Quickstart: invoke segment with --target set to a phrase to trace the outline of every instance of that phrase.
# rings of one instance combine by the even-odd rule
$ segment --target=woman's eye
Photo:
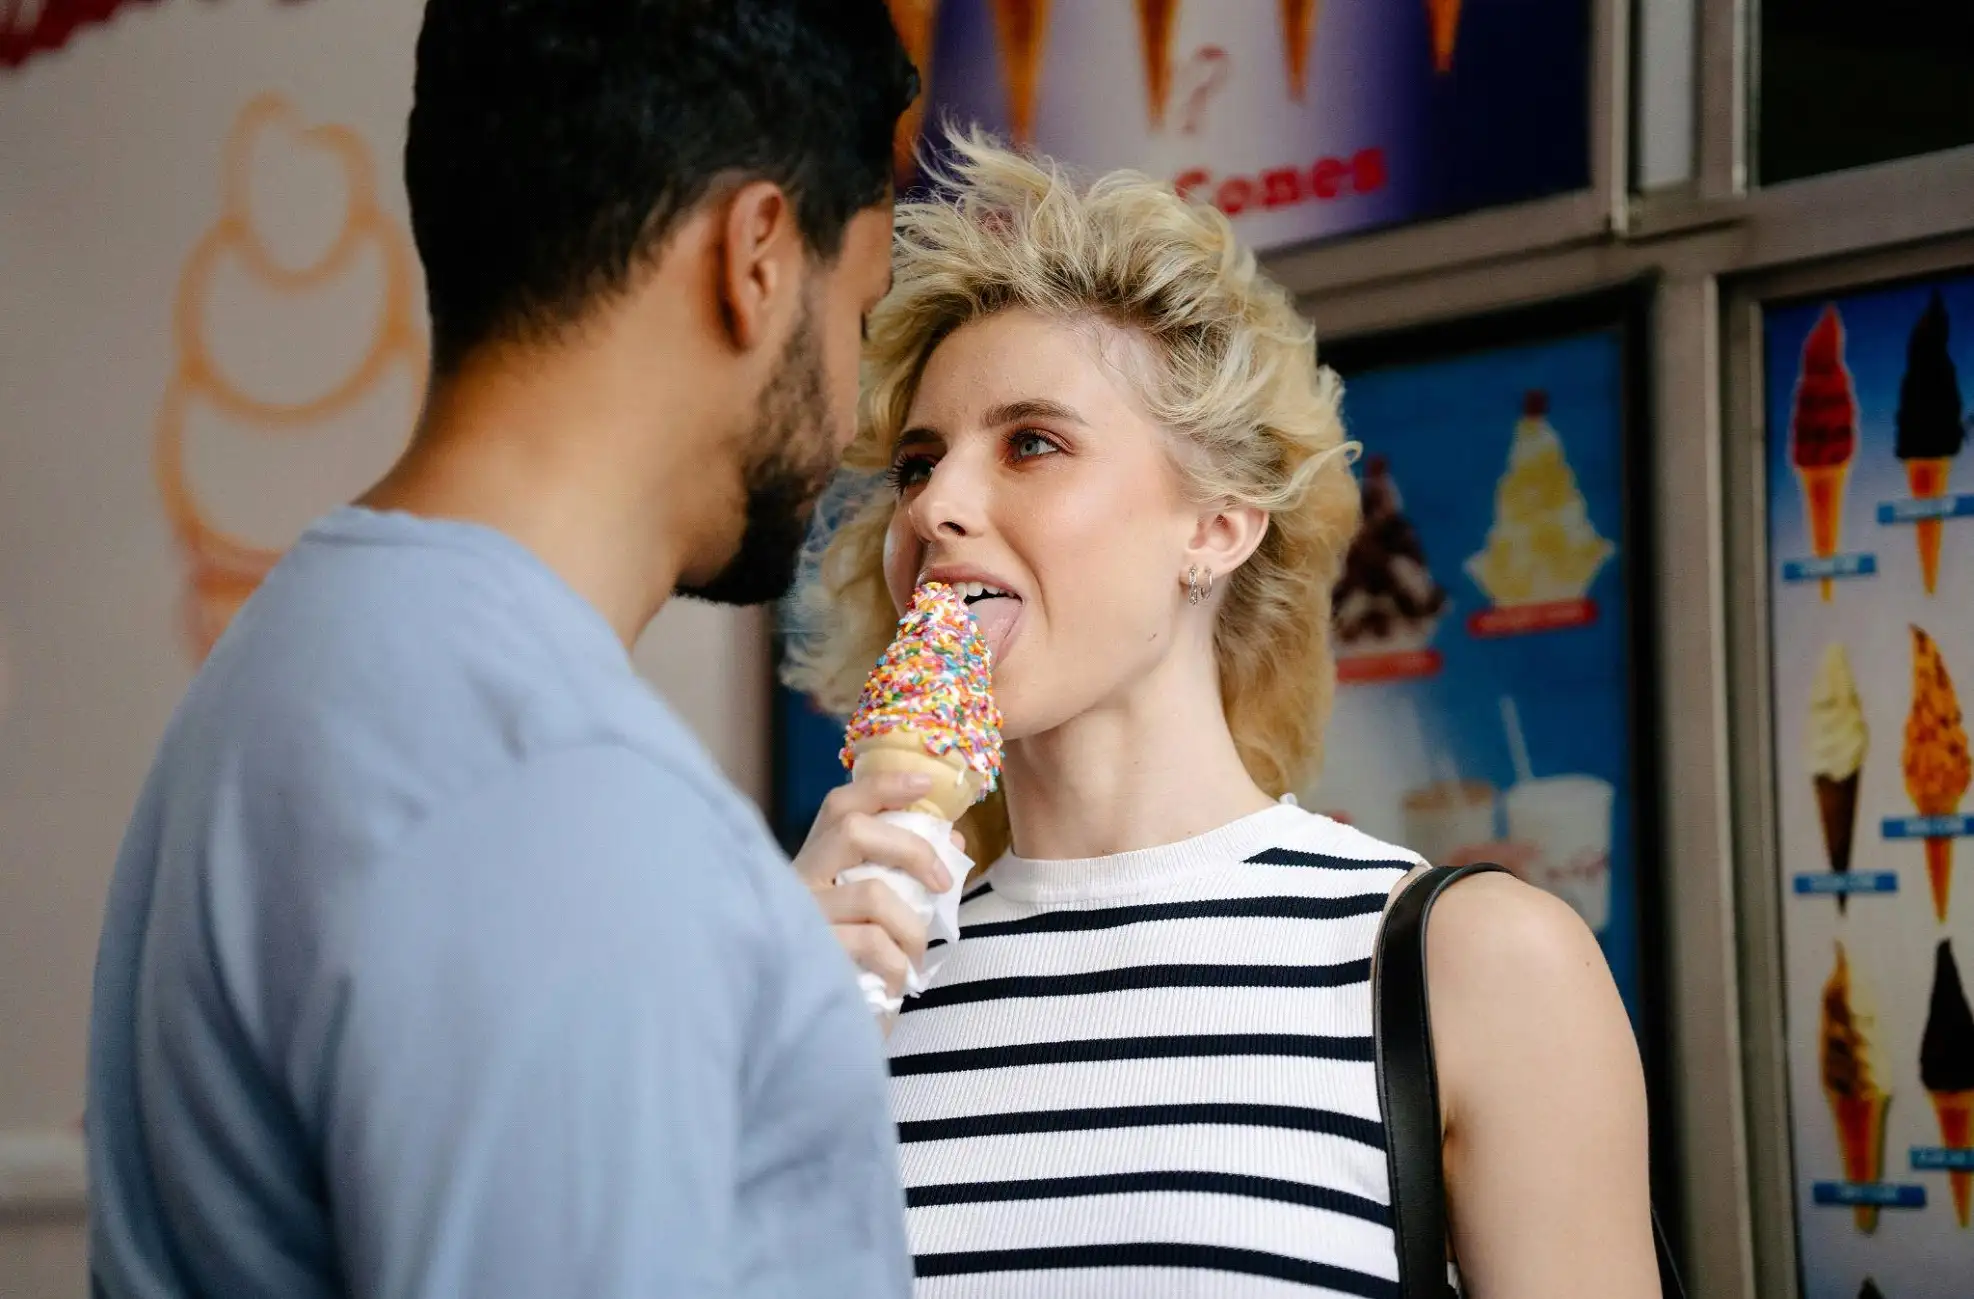
[[[1054,454],[1059,450],[1050,439],[1037,433],[1025,432],[1016,435],[1012,440],[1012,451],[1017,459],[1025,459]]]
[[[922,456],[908,456],[895,461],[886,474],[887,481],[894,490],[901,493],[914,486],[921,484],[928,477],[932,467],[931,458]]]

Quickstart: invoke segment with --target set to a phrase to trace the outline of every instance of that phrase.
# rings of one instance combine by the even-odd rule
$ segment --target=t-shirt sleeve
[[[322,1132],[327,1188],[351,1293],[369,1299],[680,1296],[722,1296],[730,1293],[743,1066],[768,933],[739,839],[698,790],[643,756],[618,749],[591,749],[543,759],[427,821],[372,880],[347,937]]]

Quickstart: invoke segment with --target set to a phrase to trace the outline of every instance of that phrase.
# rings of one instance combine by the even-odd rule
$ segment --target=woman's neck
[[[1047,733],[1009,744],[1003,770],[1014,852],[1025,858],[1052,860],[1093,858],[1168,844],[1202,834],[1273,804],[1246,772],[1228,726],[1215,681],[1210,674],[1169,661],[1125,695],[1090,710]]]

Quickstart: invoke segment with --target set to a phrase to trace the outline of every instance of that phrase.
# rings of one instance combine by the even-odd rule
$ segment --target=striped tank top
[[[1085,861],[999,860],[960,911],[962,931],[926,994],[908,1001],[888,1041],[909,1228],[921,1299],[1045,1296],[1069,1299],[1307,1299],[1396,1296],[1397,1263],[1372,1047],[1371,955],[1388,893],[1419,858],[1292,805],[1280,805],[1179,844]]]

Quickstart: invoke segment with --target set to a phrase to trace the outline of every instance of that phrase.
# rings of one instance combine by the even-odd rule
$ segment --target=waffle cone
[[[1855,1184],[1873,1184],[1881,1179],[1885,1120],[1890,1094],[1874,1091],[1858,1095],[1846,1095],[1826,1089],[1837,1130],[1846,1181]],[[1858,1231],[1869,1233],[1875,1230],[1880,1212],[1876,1205],[1857,1205],[1852,1208]]]
[[[1850,467],[1846,462],[1837,465],[1801,467],[1797,470],[1806,502],[1813,554],[1819,558],[1829,558],[1837,553],[1841,526],[1841,506]],[[1832,598],[1832,581],[1825,577],[1820,584],[1821,599],[1828,601]]]
[[[1911,495],[1916,499],[1936,499],[1946,494],[1950,461],[1946,458],[1915,458],[1905,462]],[[1916,541],[1924,589],[1929,596],[1935,592],[1940,557],[1943,521],[1937,518],[1917,520],[1916,526]]]
[[[1425,0],[1428,12],[1434,70],[1443,74],[1451,71],[1455,57],[1462,0]]]
[[[1944,1147],[1954,1150],[1968,1150],[1974,1146],[1974,1090],[1936,1091],[1930,1093],[1935,1109]],[[1949,1175],[1951,1191],[1958,1223],[1963,1229],[1970,1226],[1970,1204],[1974,1197],[1974,1171],[1950,1170]]]
[[[1033,141],[1033,127],[1051,0],[992,0],[992,11],[1006,91],[1011,135],[1018,146],[1026,146]]]
[[[1280,0],[1281,19],[1289,79],[1291,101],[1302,103],[1306,94],[1311,40],[1319,12],[1318,0]]]
[[[1941,923],[1945,923],[1950,897],[1953,839],[1944,837],[1929,837],[1924,841],[1926,862],[1936,916]]]
[[[934,754],[926,748],[923,735],[912,731],[895,731],[856,743],[853,780],[861,780],[887,774],[920,774],[932,777],[934,785],[929,793],[904,810],[927,814],[949,823],[957,821],[979,798],[986,782],[958,753]]]
[[[1853,842],[1859,780],[1857,773],[1841,778],[1833,778],[1821,775],[1814,776],[1814,786],[1828,861],[1833,872],[1843,873],[1849,870]],[[1840,912],[1846,909],[1847,895],[1840,893],[1836,898]]]

